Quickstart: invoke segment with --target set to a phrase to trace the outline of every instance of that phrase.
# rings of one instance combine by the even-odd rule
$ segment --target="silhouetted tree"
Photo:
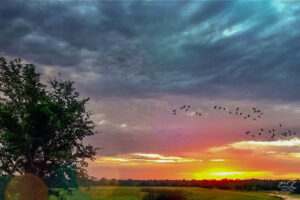
[[[90,118],[91,112],[87,111],[85,106],[89,99],[87,98],[81,99],[73,86],[73,82],[50,79],[48,84],[43,84],[40,79],[40,74],[36,72],[34,64],[23,64],[20,59],[8,60],[2,57],[0,60],[0,174],[13,176],[18,175],[23,175],[29,173],[37,176],[47,182],[48,178],[55,182],[54,177],[64,177],[67,179],[74,177],[74,172],[81,167],[87,166],[86,159],[93,159],[97,150],[92,146],[83,144],[83,139],[87,136],[91,136],[95,134],[93,131],[94,124]],[[69,187],[69,181],[61,181],[57,184],[62,187]]]
[[[295,194],[300,194],[300,181],[299,180],[297,181],[296,182],[293,186],[295,187],[295,190],[292,192]]]

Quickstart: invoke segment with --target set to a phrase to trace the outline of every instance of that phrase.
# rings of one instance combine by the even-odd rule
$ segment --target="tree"
[[[45,181],[56,176],[55,174],[64,174],[61,169],[75,170],[81,167],[87,166],[86,159],[94,159],[95,154],[97,149],[90,145],[85,145],[82,140],[87,136],[91,136],[96,133],[93,131],[94,125],[90,118],[91,112],[86,110],[86,104],[90,98],[85,98],[81,99],[73,86],[73,82],[54,79],[50,79],[48,84],[43,84],[40,79],[40,74],[36,72],[34,64],[23,64],[20,59],[8,60],[2,57],[0,60],[0,174],[13,176],[17,175],[32,174],[40,178]]]
[[[292,192],[295,194],[300,194],[300,180],[297,180],[295,184],[293,185],[295,188],[296,189]]]

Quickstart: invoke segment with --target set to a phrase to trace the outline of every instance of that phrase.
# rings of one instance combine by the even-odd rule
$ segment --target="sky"
[[[300,1],[253,1],[247,0],[225,1],[152,1],[148,0],[134,1],[79,1],[65,0],[39,1],[3,0],[0,6],[0,55],[10,59],[19,57],[26,63],[34,63],[44,80],[55,77],[60,73],[63,79],[72,79],[81,96],[92,98],[87,106],[93,113],[96,135],[85,139],[85,142],[101,148],[98,152],[94,161],[89,161],[88,173],[96,178],[137,179],[184,179],[260,178],[287,179],[300,178],[300,94],[298,89],[300,82],[300,26]],[[255,120],[228,114],[230,110],[235,111],[238,106],[243,113],[251,113],[253,107],[260,109],[264,114]],[[276,136],[272,138],[267,134],[257,135],[260,128],[269,129],[276,128]],[[290,129],[298,133],[294,136],[285,137],[277,133]],[[190,105],[191,109],[187,112],[179,109],[183,105]],[[226,111],[212,108],[216,105],[225,107]],[[202,116],[195,116],[193,112],[201,112]],[[177,109],[176,115],[171,114],[173,109]],[[252,134],[244,134],[249,129]]]

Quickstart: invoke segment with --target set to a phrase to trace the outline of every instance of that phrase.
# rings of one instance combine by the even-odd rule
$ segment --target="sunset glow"
[[[77,139],[85,145],[90,145],[98,149],[93,160],[86,159],[88,175],[98,178],[135,179],[249,179],[253,178],[268,179],[300,179],[300,49],[299,45],[300,31],[300,2],[227,0],[221,1],[152,1],[148,0],[134,1],[61,1],[31,1],[27,4],[22,1],[6,1],[1,4],[0,20],[2,25],[0,36],[1,56],[8,58],[21,58],[26,63],[33,63],[40,74],[41,82],[48,84],[50,78],[74,81],[74,85],[81,98],[89,98],[85,109],[87,113],[91,113],[91,120],[94,124],[90,126],[96,134]],[[58,127],[62,126],[59,121],[52,126]],[[81,133],[76,127],[68,128]]]

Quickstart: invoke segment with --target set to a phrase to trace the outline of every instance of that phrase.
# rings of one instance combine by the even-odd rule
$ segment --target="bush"
[[[8,176],[0,175],[0,200],[4,200],[4,194],[6,186],[10,180],[11,178]]]
[[[144,196],[143,200],[184,200],[186,199],[183,191],[179,190],[158,190],[146,188],[141,190],[144,192],[148,192],[147,195]]]
[[[292,192],[295,194],[300,194],[300,181],[296,181],[296,184],[295,182],[294,187],[296,187],[296,189]]]

